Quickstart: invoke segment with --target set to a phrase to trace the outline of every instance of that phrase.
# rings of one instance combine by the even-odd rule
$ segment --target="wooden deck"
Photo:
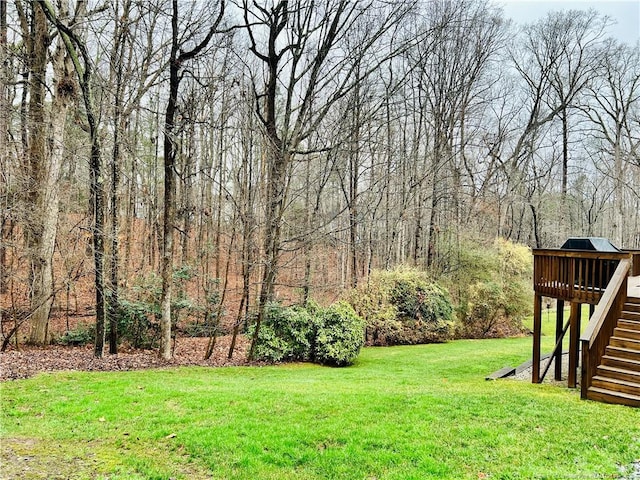
[[[628,297],[636,298],[640,298],[640,276],[630,276],[628,279]]]
[[[569,333],[569,345],[567,385],[574,389],[578,384],[578,368],[581,372],[580,379],[581,398],[640,407],[640,250],[613,252],[603,252],[549,249],[538,249],[534,252],[534,323],[532,383],[538,383],[542,381],[554,362],[554,379],[561,380],[563,336]],[[542,296],[557,298],[558,306],[556,324],[556,345],[545,367],[540,366],[541,355],[540,347],[542,304]],[[581,304],[590,304],[590,318],[586,328],[581,335]],[[562,305],[567,301],[571,305],[569,320],[564,322]]]

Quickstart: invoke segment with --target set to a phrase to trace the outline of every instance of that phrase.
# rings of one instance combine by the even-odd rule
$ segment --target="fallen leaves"
[[[229,361],[226,356],[231,339],[229,335],[218,339],[214,353],[208,361],[204,359],[208,338],[178,338],[173,360],[167,361],[160,359],[155,351],[130,350],[114,355],[105,354],[103,358],[98,359],[93,356],[93,349],[91,345],[84,347],[51,346],[45,347],[23,347],[20,351],[12,350],[0,353],[0,381],[27,378],[41,372],[66,371],[123,371],[181,366],[223,366],[247,364],[248,339],[238,338],[233,360]]]

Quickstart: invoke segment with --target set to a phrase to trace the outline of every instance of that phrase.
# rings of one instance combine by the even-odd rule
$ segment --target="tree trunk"
[[[117,344],[118,339],[117,320],[119,305],[118,267],[119,259],[119,230],[118,207],[117,195],[118,195],[119,176],[120,150],[121,117],[120,104],[121,74],[118,72],[115,101],[113,149],[111,163],[111,190],[110,194],[111,238],[110,285],[110,299],[108,311],[109,333],[109,354],[117,354],[118,349]]]
[[[171,359],[171,312],[173,261],[173,232],[175,221],[175,155],[174,132],[174,120],[177,107],[177,96],[179,84],[178,43],[178,9],[177,0],[173,0],[173,11],[172,20],[173,38],[169,64],[170,73],[169,78],[169,97],[165,114],[164,133],[164,201],[162,256],[161,276],[162,280],[161,315],[161,339],[159,355],[164,359]]]
[[[348,202],[349,224],[349,247],[350,269],[350,286],[356,289],[358,282],[358,190],[360,167],[359,151],[360,147],[359,136],[360,136],[359,113],[359,99],[356,99],[356,107],[354,110],[354,118],[352,143],[349,155],[349,183]]]
[[[55,93],[52,102],[50,129],[51,133],[51,149],[48,156],[49,160],[39,192],[41,197],[42,233],[38,240],[37,255],[42,269],[34,279],[34,284],[39,287],[34,289],[34,300],[37,309],[34,314],[34,327],[39,341],[47,339],[47,327],[54,294],[53,263],[53,257],[55,246],[59,213],[59,187],[60,173],[64,158],[64,143],[67,113],[76,95],[76,85],[71,75],[72,67],[66,54],[63,45],[58,44],[53,61],[53,69],[56,80]]]
[[[128,28],[123,20],[116,23],[116,32],[114,36],[114,46],[111,57],[111,73],[115,78],[114,106],[113,115],[113,145],[111,163],[110,208],[111,231],[110,274],[110,299],[107,314],[109,326],[109,354],[118,354],[118,335],[117,324],[119,309],[119,237],[120,229],[118,211],[118,191],[120,180],[120,167],[121,159],[120,148],[121,136],[124,132],[122,107],[123,79],[123,64]],[[130,3],[126,2],[120,19],[127,19],[129,15]]]
[[[240,184],[240,202],[242,225],[242,293],[233,330],[232,338],[228,354],[228,359],[232,358],[242,322],[246,323],[249,311],[250,299],[250,282],[253,269],[253,235],[255,224],[253,211],[254,205],[253,172],[253,137],[254,127],[252,115],[246,115],[247,122],[243,129],[243,162],[241,167]]]
[[[102,358],[105,339],[105,328],[106,308],[104,272],[104,184],[101,151],[95,119],[92,119],[93,126],[91,130],[92,142],[90,162],[90,198],[93,205],[93,240],[96,302],[96,327],[94,357]]]
[[[172,29],[172,38],[169,65],[169,97],[165,113],[164,132],[164,216],[162,250],[162,266],[161,270],[162,282],[161,311],[161,342],[159,354],[164,359],[170,359],[172,355],[171,350],[171,333],[172,327],[171,304],[172,299],[173,251],[173,231],[175,224],[175,182],[176,178],[175,165],[176,156],[175,133],[175,117],[177,109],[178,91],[181,78],[180,71],[183,64],[196,56],[207,46],[221,21],[224,11],[224,2],[220,1],[220,10],[217,18],[204,39],[192,49],[187,51],[182,50],[178,28],[178,0],[173,0],[171,21]]]
[[[625,212],[624,189],[625,177],[623,173],[623,166],[622,151],[620,143],[622,134],[620,125],[616,124],[615,140],[614,145],[614,204],[613,227],[613,234],[614,240],[620,248],[624,248],[625,220]]]
[[[8,67],[7,34],[7,1],[0,1],[0,169],[3,180],[0,191],[0,195],[8,200],[7,189],[7,181],[5,175],[8,175],[9,170],[8,151],[8,123],[9,109],[7,81],[9,80]],[[8,291],[7,284],[7,266],[6,245],[11,229],[12,220],[8,213],[9,209],[9,205],[4,203],[0,208],[3,213],[0,218],[0,294],[4,294]],[[2,309],[0,309],[0,326],[2,322]]]
[[[288,155],[284,154],[278,146],[272,144],[270,148],[272,157],[268,174],[266,200],[268,206],[265,219],[266,229],[263,247],[265,256],[262,282],[259,296],[257,321],[248,358],[253,359],[259,333],[260,326],[264,318],[267,303],[273,299],[277,274],[280,245],[281,221],[284,204],[286,176],[286,172],[288,161]]]
[[[50,209],[44,212],[47,189],[50,185],[46,154],[45,117],[44,106],[45,102],[47,54],[49,42],[47,21],[43,12],[34,3],[30,47],[30,61],[28,119],[28,145],[29,165],[27,195],[26,199],[29,211],[28,222],[25,226],[25,240],[30,253],[31,293],[31,308],[33,312],[31,323],[30,342],[41,346],[46,342],[48,324],[53,292],[51,259],[48,253],[48,247],[51,243],[51,227],[45,232],[44,216],[51,214]],[[55,243],[55,230],[53,239]]]
[[[304,196],[305,218],[304,227],[306,231],[303,242],[304,258],[304,272],[302,294],[302,304],[307,305],[310,295],[311,284],[312,256],[312,247],[313,243],[312,238],[312,221],[313,215],[310,203],[310,193],[311,189],[310,174],[311,166],[309,161],[305,166],[305,183]]]
[[[89,167],[90,171],[90,183],[89,210],[92,222],[92,230],[96,299],[96,331],[94,355],[98,358],[102,357],[104,345],[105,325],[104,254],[104,183],[100,143],[97,118],[95,114],[92,87],[92,62],[85,44],[68,26],[61,22],[54,9],[48,1],[44,0],[38,4],[46,16],[57,27],[60,37],[64,42],[66,49],[73,64],[80,84],[90,136],[91,144]],[[76,15],[85,13],[77,10]]]

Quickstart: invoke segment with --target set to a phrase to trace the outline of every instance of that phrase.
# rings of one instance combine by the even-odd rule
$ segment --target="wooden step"
[[[629,320],[625,319],[619,319],[617,323],[617,327],[630,330],[640,331],[640,321]]]
[[[623,380],[595,375],[592,380],[592,386],[612,391],[621,392],[639,396],[640,398],[640,383]]]
[[[597,369],[596,375],[598,376],[622,380],[635,383],[640,384],[640,369],[636,370],[629,369],[625,368],[614,367],[606,365],[600,365]]]
[[[623,306],[623,310],[633,312],[640,312],[640,303],[635,303],[627,301]]]
[[[587,393],[587,398],[593,400],[602,402],[626,405],[636,407],[640,407],[640,395],[627,394],[622,392],[616,392],[592,386],[589,389]]]
[[[611,367],[624,369],[627,370],[640,371],[640,360],[635,360],[613,356],[605,355],[602,359],[602,365]]]
[[[618,323],[618,327],[615,328],[613,336],[620,338],[636,340],[640,341],[640,330],[636,330],[635,328],[627,328],[621,327]]]
[[[610,339],[609,346],[615,347],[619,347],[636,351],[640,354],[640,340],[630,339],[631,338],[612,336]]]
[[[605,354],[606,355],[619,358],[632,360],[640,363],[640,351],[635,350],[626,348],[610,345],[606,347]]]
[[[621,318],[631,320],[640,321],[640,312],[631,311],[627,310],[623,310],[621,314]]]

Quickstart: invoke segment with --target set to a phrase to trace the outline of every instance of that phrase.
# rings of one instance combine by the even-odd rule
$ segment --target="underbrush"
[[[366,340],[368,345],[377,346],[421,344],[442,342],[450,339],[453,328],[453,306],[447,291],[429,277],[428,273],[415,269],[403,267],[390,271],[374,271],[367,283],[349,292],[347,298],[358,314],[366,320]]]

